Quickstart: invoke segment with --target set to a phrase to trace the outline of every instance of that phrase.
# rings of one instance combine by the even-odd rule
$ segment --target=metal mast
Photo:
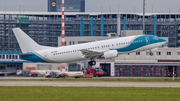
[[[65,46],[65,26],[64,13],[64,0],[62,0],[62,46]]]

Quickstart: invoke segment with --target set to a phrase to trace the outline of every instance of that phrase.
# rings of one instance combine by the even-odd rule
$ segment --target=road
[[[69,87],[73,86],[76,87],[85,87],[89,86],[98,87],[180,87],[180,82],[111,82],[97,81],[99,82],[95,81],[0,81],[0,86],[59,86],[66,87],[64,86]]]

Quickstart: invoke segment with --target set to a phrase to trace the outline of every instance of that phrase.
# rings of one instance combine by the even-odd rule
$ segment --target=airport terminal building
[[[157,13],[159,14],[153,13],[155,14],[146,14],[145,19],[145,34],[150,35],[156,35],[160,37],[167,37],[168,43],[167,45],[169,52],[165,49],[160,50],[164,53],[157,57],[155,52],[153,57],[148,56],[146,52],[134,53],[127,55],[123,55],[113,60],[109,60],[110,65],[109,67],[108,61],[99,61],[99,67],[103,62],[105,67],[107,66],[109,74],[108,76],[160,76],[164,77],[168,76],[170,70],[172,71],[171,67],[175,67],[176,74],[178,75],[180,68],[178,64],[180,59],[179,58],[179,51],[178,50],[180,46],[180,18],[179,14]],[[12,28],[19,27],[40,45],[50,46],[54,47],[61,46],[61,44],[58,45],[58,39],[61,35],[61,12],[8,12],[0,11],[0,38],[1,42],[0,47],[0,71],[14,70],[18,69],[22,69],[23,63],[30,63],[30,62],[22,60],[15,54],[21,53],[21,51],[13,32],[12,33]],[[65,12],[65,34],[66,38],[71,37],[92,37],[99,37],[106,38],[111,34],[112,36],[121,37],[127,36],[127,31],[132,30],[138,31],[143,29],[142,18],[142,14],[138,13],[104,13],[99,13],[77,12]],[[83,41],[79,42],[71,41],[71,44],[85,43]],[[66,46],[70,44],[70,42],[66,42]],[[147,61],[143,58],[140,57],[147,57]],[[132,57],[138,57],[136,58],[130,58]],[[15,67],[17,69],[11,69]],[[142,74],[146,72],[146,74]]]
[[[85,0],[64,0],[65,6],[65,12],[85,12]],[[61,12],[62,11],[61,7],[62,9],[62,0],[48,0],[48,12]]]
[[[58,45],[57,41],[59,36],[61,36],[61,13],[53,12],[0,12],[0,37],[2,41],[0,45],[0,51],[21,51],[18,44],[11,29],[15,27],[19,27],[26,33],[31,37],[38,43],[41,45],[57,47]],[[127,30],[142,30],[142,14],[127,14],[121,13],[123,14],[114,13],[108,14],[110,13],[102,13],[104,14],[98,13],[66,12],[65,15],[65,29],[66,37],[73,36],[101,36],[106,37],[108,33],[116,33],[115,36],[126,36],[124,32]],[[156,35],[160,37],[169,37],[168,47],[180,47],[180,22],[179,18],[180,18],[179,14],[147,14],[145,18],[145,34],[150,35]]]

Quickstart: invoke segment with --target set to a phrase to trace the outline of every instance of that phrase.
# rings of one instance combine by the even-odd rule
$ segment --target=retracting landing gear
[[[153,52],[151,50],[150,52],[150,56],[153,56]]]
[[[153,56],[153,52],[150,52],[150,56]]]
[[[87,63],[91,66],[96,65],[96,61],[94,59],[90,59],[92,60]]]
[[[150,56],[153,56],[153,52],[158,49],[156,48],[152,49],[150,51]]]

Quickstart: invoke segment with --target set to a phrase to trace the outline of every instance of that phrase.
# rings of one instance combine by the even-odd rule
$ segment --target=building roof
[[[138,13],[130,12],[124,13],[126,12],[118,12],[120,13],[116,12],[110,12],[112,13],[108,12],[101,12],[103,13],[99,12],[65,12],[65,15],[105,15],[110,14],[108,15],[119,14],[125,14],[123,15],[128,14],[130,14],[135,15],[133,14],[141,16],[144,14],[142,13]],[[59,12],[26,12],[20,11],[22,12],[18,11],[0,11],[0,14],[16,15],[60,15],[63,13]],[[156,15],[179,15],[179,13],[152,13],[154,14],[150,13],[146,13],[145,15],[147,16]]]
[[[21,51],[0,51],[0,54],[12,54],[16,55],[22,53]]]

